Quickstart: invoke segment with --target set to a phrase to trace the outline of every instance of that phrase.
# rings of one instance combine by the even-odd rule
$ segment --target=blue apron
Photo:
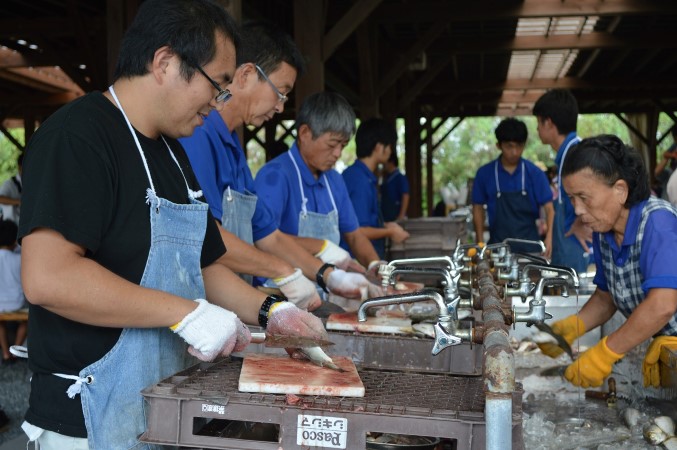
[[[533,212],[533,206],[527,194],[525,187],[525,163],[521,163],[522,177],[522,191],[510,192],[501,192],[498,176],[498,159],[495,163],[495,180],[497,189],[495,217],[490,232],[489,244],[501,242],[507,238],[516,238],[536,241],[540,240]],[[532,252],[540,250],[538,246],[518,243],[509,243],[512,252]]]
[[[232,233],[243,241],[253,245],[253,236],[252,221],[256,209],[257,199],[256,195],[249,193],[242,193],[232,190],[229,185],[223,193],[222,202],[222,224],[223,228]],[[239,276],[249,284],[252,284],[253,276],[248,274],[239,274]]]
[[[586,273],[589,262],[589,258],[575,236],[565,237],[566,230],[566,214],[565,205],[562,198],[566,193],[562,190],[561,173],[562,169],[567,153],[571,146],[580,142],[580,138],[576,137],[569,142],[563,151],[562,157],[558,171],[558,199],[554,203],[555,216],[554,218],[552,238],[552,264],[570,267],[574,269],[579,273]]]
[[[142,389],[194,364],[196,360],[187,353],[187,344],[167,327],[159,328],[125,328],[114,347],[102,358],[80,371],[80,379],[72,386],[81,389],[80,394],[90,448],[141,449],[159,448],[138,441],[137,437],[145,431],[144,400],[140,393]],[[151,245],[140,286],[167,292],[187,299],[204,298],[205,294],[200,263],[201,253],[207,222],[207,204],[195,200],[202,193],[191,191],[186,183],[190,204],[175,204],[156,195],[149,169],[137,137],[111,86],[109,90],[125,118],[143,160],[151,187],[147,190],[147,201],[150,205]],[[170,154],[180,168],[178,162],[165,141]]]
[[[337,245],[340,243],[340,237],[338,213],[334,198],[327,178],[325,174],[323,175],[333,208],[328,214],[324,214],[307,211],[307,205],[308,199],[305,197],[300,170],[290,151],[288,154],[296,169],[302,201],[301,210],[299,213],[298,228],[297,236],[320,239],[326,239]]]

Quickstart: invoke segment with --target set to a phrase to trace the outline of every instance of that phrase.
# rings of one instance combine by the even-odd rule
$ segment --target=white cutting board
[[[369,316],[365,322],[359,322],[357,319],[357,312],[353,313],[338,313],[332,314],[328,317],[326,325],[326,330],[367,332],[410,335],[414,333],[411,319],[402,317],[373,317]]]
[[[255,392],[281,394],[312,395],[353,397],[364,397],[365,389],[354,363],[350,358],[342,356],[332,356],[333,362],[346,371],[342,372],[318,366],[306,360],[293,359],[286,355],[264,354],[250,354],[245,355],[240,375],[238,390],[244,392]]]

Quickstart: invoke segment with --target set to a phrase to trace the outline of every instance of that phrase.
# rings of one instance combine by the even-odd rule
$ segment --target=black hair
[[[145,0],[141,5],[133,21],[122,40],[118,59],[113,78],[115,82],[120,78],[130,78],[147,74],[155,53],[160,48],[167,46],[181,58],[181,73],[185,80],[190,80],[194,74],[196,66],[202,66],[212,61],[216,53],[216,33],[220,32],[238,48],[239,38],[236,23],[223,6],[211,0]]]
[[[12,246],[16,244],[18,231],[18,227],[16,223],[11,220],[5,219],[0,219],[0,246]]]
[[[568,89],[552,89],[541,96],[536,102],[533,108],[533,114],[539,118],[550,119],[556,127],[560,135],[565,135],[576,131],[578,114],[579,113],[578,104],[575,98]]]
[[[388,162],[392,163],[395,167],[399,167],[399,160],[396,149],[394,148],[393,148],[389,158],[388,161]]]
[[[305,62],[299,49],[291,37],[277,26],[267,21],[249,21],[244,24],[240,31],[241,40],[236,55],[237,66],[247,63],[253,63],[257,65],[268,75],[278,69],[281,63],[286,63],[295,68],[299,78],[305,71]]]
[[[524,143],[527,141],[528,133],[526,125],[521,121],[514,118],[506,118],[499,123],[495,130],[495,135],[499,144],[503,142],[511,142]]]
[[[625,208],[630,208],[636,204],[648,198],[651,194],[649,176],[639,152],[633,148],[625,144],[617,137],[613,135],[601,135],[585,139],[569,149],[562,167],[562,178],[588,168],[597,176],[603,180],[609,187],[619,180],[624,180],[628,186],[628,197],[625,204]]]
[[[385,146],[390,146],[393,154],[396,150],[397,134],[395,127],[392,123],[381,118],[371,118],[361,123],[355,135],[356,153],[357,158],[363,158],[371,156],[377,144],[382,144]]]

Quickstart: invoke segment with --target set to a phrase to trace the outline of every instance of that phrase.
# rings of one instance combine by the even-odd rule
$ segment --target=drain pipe
[[[481,260],[477,267],[479,292],[482,303],[482,316],[484,327],[484,357],[483,371],[485,395],[486,449],[491,450],[512,450],[513,423],[512,425],[513,393],[515,389],[515,373],[514,356],[509,343],[508,325],[503,310],[500,296],[489,268],[489,261]]]

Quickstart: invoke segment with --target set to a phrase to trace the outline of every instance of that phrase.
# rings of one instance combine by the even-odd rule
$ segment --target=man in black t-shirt
[[[105,92],[87,94],[57,111],[36,131],[25,154],[20,240],[22,244],[24,289],[30,304],[29,325],[31,392],[24,431],[44,449],[79,448],[132,448],[145,428],[141,390],[189,365],[186,351],[203,361],[243,349],[250,341],[249,331],[240,321],[267,326],[269,332],[327,338],[320,320],[282,299],[265,295],[244,283],[220,262],[226,250],[178,138],[190,135],[212,109],[220,109],[231,94],[221,86],[227,86],[235,70],[235,48],[238,40],[235,24],[222,7],[211,0],[145,0],[123,40],[112,86]]]

